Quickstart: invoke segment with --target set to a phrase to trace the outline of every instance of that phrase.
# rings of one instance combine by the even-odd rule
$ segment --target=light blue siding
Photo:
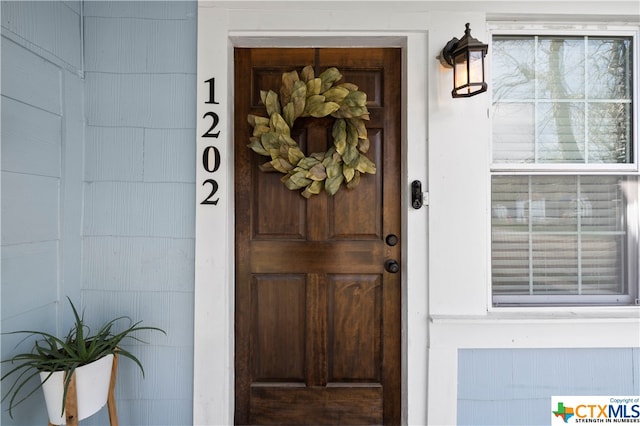
[[[146,345],[131,341],[126,345],[144,362],[145,380],[134,364],[123,358],[115,392],[120,424],[141,425],[191,425],[192,414],[195,175],[195,144],[196,2],[2,2],[2,331],[30,328],[65,333],[70,321],[66,294],[85,309],[85,319],[94,326],[121,314],[167,330],[168,335],[148,333],[139,336],[150,344]],[[12,421],[3,410],[1,424],[20,425],[46,424],[46,415],[40,394],[17,410]],[[1,342],[3,359],[14,350],[16,339],[6,335]],[[100,426],[108,423],[106,409],[82,423]]]
[[[86,125],[82,284],[84,305],[93,309],[92,319],[99,321],[121,313],[167,330],[167,336],[152,334],[143,337],[150,345],[130,344],[145,366],[145,380],[134,364],[123,360],[116,389],[118,411],[121,424],[150,425],[186,425],[192,422],[195,191],[194,184],[196,82],[196,2],[85,2],[85,109]],[[107,422],[106,411],[84,421],[86,425],[101,425]]]
[[[1,2],[2,37],[0,49],[2,56],[1,88],[2,192],[2,252],[1,317],[2,331],[37,329],[58,334],[64,327],[59,307],[60,294],[69,294],[79,299],[80,232],[81,228],[81,175],[77,172],[82,169],[82,142],[84,124],[82,98],[83,85],[80,75],[81,41],[80,37],[81,19],[79,2]],[[34,398],[16,409],[12,420],[8,417],[6,400],[2,405],[1,424],[12,425],[46,424],[46,414],[40,392]],[[19,351],[16,347],[22,337],[2,335],[2,360]],[[9,382],[2,382],[2,392],[6,392]],[[2,364],[2,371],[6,371],[8,364]],[[19,348],[24,350],[29,342]]]
[[[190,21],[177,19],[165,20],[133,18],[119,19],[96,17],[86,17],[85,22],[85,44],[87,51],[101,52],[99,55],[87,55],[85,66],[86,71],[117,73],[194,73],[191,67],[195,62],[195,51],[191,45],[193,27]],[[139,37],[140,33],[148,34],[148,37]]]
[[[61,136],[62,120],[60,116],[31,105],[3,97],[2,104],[4,121],[1,129],[2,147],[2,171],[60,178],[61,168]]]
[[[58,115],[62,115],[61,100],[61,71],[58,67],[29,50],[3,36],[2,45],[3,68],[2,77],[2,96],[20,101],[24,103]],[[5,64],[11,63],[10,67]]]
[[[78,70],[82,68],[82,50],[81,35],[80,2],[64,1],[2,1],[2,25],[4,33],[28,42],[30,49],[52,61],[58,63],[64,68]]]
[[[459,351],[458,384],[458,425],[549,425],[552,396],[569,395],[640,395],[640,348],[619,349],[604,349],[472,349]]]
[[[3,284],[2,295],[3,307],[2,330],[6,331],[30,329],[36,328],[49,333],[56,333],[56,325],[57,305],[54,300],[50,285],[38,289],[35,295],[38,300],[34,302],[31,298],[34,293],[26,293],[33,289],[26,289],[22,295],[23,301],[19,298],[15,299],[17,306],[32,305],[20,314],[13,316],[4,316],[6,306],[12,304],[5,302],[8,298],[5,292],[3,275]],[[47,417],[43,394],[39,391],[27,402],[17,406],[13,413],[14,418],[11,419],[6,411],[7,405],[3,403],[0,425],[17,425],[24,426],[47,425]],[[2,358],[4,359],[16,350],[22,352],[30,348],[28,344],[19,345],[24,336],[2,336]],[[47,298],[52,301],[42,306],[34,306]],[[2,391],[6,392],[7,384],[2,383]],[[3,257],[5,256],[3,248]],[[5,367],[3,364],[3,372]]]
[[[165,181],[195,184],[195,170],[193,166],[195,155],[194,133],[192,129],[145,129],[144,138],[144,181],[151,182],[161,182]]]
[[[143,144],[144,130],[139,128],[103,127],[90,126],[86,129],[85,160],[85,180],[89,182],[100,181],[142,181],[143,171]]]
[[[87,183],[85,198],[85,236],[109,236],[113,235],[146,237],[150,236],[167,237],[192,238],[194,231],[193,203],[195,204],[192,184],[176,183],[101,182]]]
[[[2,299],[8,301],[2,307],[3,331],[12,330],[4,323],[11,318],[17,317],[37,307],[45,306],[57,298],[57,288],[52,283],[52,279],[58,275],[58,242],[54,240],[40,243],[8,245],[2,248]],[[10,351],[11,347],[7,346],[4,350]],[[32,265],[27,269],[25,265]],[[25,328],[23,324],[20,329]]]
[[[122,18],[128,19],[135,18],[144,18],[156,20],[175,19],[181,19],[195,22],[197,7],[196,2],[190,1],[91,1],[84,4],[84,15],[87,17],[99,17]]]
[[[120,292],[155,292],[162,291],[193,292],[193,285],[194,265],[192,261],[194,256],[194,246],[191,239],[181,238],[135,237],[86,237],[84,245],[84,254],[87,260],[83,272],[84,277],[83,288],[89,290],[109,289]]]
[[[106,126],[160,128],[195,128],[195,98],[196,94],[195,75],[177,74],[115,74],[87,72],[86,77],[86,100],[87,104],[86,113],[87,124],[93,126]]]
[[[2,217],[3,225],[2,240],[3,244],[8,245],[23,243],[28,244],[57,240],[59,236],[59,179],[34,175],[7,172],[3,172],[2,177],[3,195],[7,191],[5,198],[8,202],[2,204]]]

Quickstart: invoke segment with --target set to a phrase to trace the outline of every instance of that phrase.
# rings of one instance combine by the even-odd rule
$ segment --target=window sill
[[[565,308],[496,308],[484,315],[435,315],[430,317],[429,340],[431,348],[554,348],[617,347],[623,348],[640,347],[640,307],[631,306],[627,307],[587,307]]]
[[[517,322],[537,320],[545,321],[554,320],[562,321],[587,320],[611,320],[632,319],[640,322],[640,306],[564,306],[560,307],[538,306],[510,306],[506,307],[491,307],[486,315],[435,315],[431,316],[432,322],[447,321],[470,321],[474,322],[481,321],[485,322],[498,321],[515,321]]]

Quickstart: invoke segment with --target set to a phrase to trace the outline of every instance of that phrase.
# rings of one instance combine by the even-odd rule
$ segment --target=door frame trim
[[[212,140],[200,136],[209,129],[210,121],[197,120],[196,176],[194,351],[193,425],[233,424],[234,406],[234,265],[233,92],[233,48],[241,47],[401,47],[403,64],[401,137],[402,145],[402,261],[402,424],[427,424],[427,386],[428,299],[427,282],[427,209],[414,210],[410,207],[407,196],[410,182],[418,178],[427,189],[427,130],[428,106],[427,57],[428,47],[426,31],[395,32],[361,31],[292,32],[288,31],[232,31],[224,13],[214,8],[199,8],[199,22],[206,20],[207,25],[198,25],[198,40],[227,40],[227,43],[216,43],[206,46],[198,45],[197,92],[197,118],[202,117],[213,106],[205,104],[210,92],[203,82],[213,77],[216,79],[220,137],[215,142],[220,151],[222,161],[217,172],[220,201],[216,207],[198,203],[207,189],[198,184],[210,176],[201,168],[202,153]]]

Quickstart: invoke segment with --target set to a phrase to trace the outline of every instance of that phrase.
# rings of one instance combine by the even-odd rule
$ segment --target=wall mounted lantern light
[[[467,23],[464,36],[460,40],[453,38],[446,44],[438,58],[444,67],[453,68],[454,76],[453,75],[454,87],[452,91],[452,97],[456,98],[461,97],[470,97],[486,91],[487,89],[487,83],[485,82],[484,59],[487,53],[488,45],[472,37],[469,23]]]

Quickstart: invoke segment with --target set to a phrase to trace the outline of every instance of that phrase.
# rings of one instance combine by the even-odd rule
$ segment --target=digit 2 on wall
[[[219,198],[213,198],[218,190],[219,186],[217,180],[212,176],[219,170],[221,158],[219,149],[213,145],[207,145],[203,151],[202,160],[202,167],[211,177],[206,179],[202,183],[203,186],[209,186],[209,193],[201,203],[205,205],[217,205]],[[216,130],[219,123],[219,117],[217,113],[213,111],[206,111],[201,119],[206,121],[208,127],[206,132],[201,136],[204,138],[211,138],[218,139],[221,132]],[[209,96],[205,104],[217,105],[220,103],[215,100],[215,77],[205,81],[209,86]]]

